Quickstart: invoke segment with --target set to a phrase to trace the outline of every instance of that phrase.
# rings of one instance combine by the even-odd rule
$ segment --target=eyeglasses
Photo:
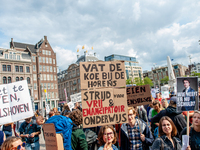
[[[12,150],[21,150],[21,148],[26,146],[26,142],[21,143],[23,144],[16,146],[18,147],[13,147]]]
[[[107,134],[107,136],[115,134],[112,132],[108,132],[110,133],[104,133],[105,137]]]
[[[128,117],[131,117],[135,114],[128,114]]]

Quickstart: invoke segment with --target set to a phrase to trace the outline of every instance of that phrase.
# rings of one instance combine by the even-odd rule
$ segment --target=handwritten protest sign
[[[181,77],[177,78],[177,110],[178,111],[187,111],[198,110],[199,106],[199,102],[198,85],[198,77]]]
[[[151,89],[151,94],[153,98],[156,98],[156,92],[154,88]]]
[[[81,102],[81,92],[71,95],[70,96],[71,101],[72,103]]]
[[[56,134],[55,127],[53,123],[50,124],[45,124],[43,125],[43,129],[45,141],[46,149],[49,150],[64,150],[63,143],[62,141],[64,140],[58,135],[60,134]]]
[[[125,67],[124,62],[120,61],[115,61],[109,62],[109,61],[107,62],[80,62],[80,73],[81,85],[81,89],[95,88],[102,87],[124,87],[126,86],[125,75]]]
[[[24,81],[20,81],[8,84],[6,84],[0,85],[0,125],[9,123],[28,118],[33,116],[32,104],[29,93],[27,82],[25,79]]]
[[[127,102],[129,107],[136,106],[144,105],[152,103],[151,97],[150,86],[148,85],[143,85],[141,86],[136,86],[128,87],[126,88],[127,98]]]
[[[161,90],[162,98],[169,98],[169,87],[167,86],[161,86]]]
[[[128,122],[127,117],[128,109],[127,105],[126,96],[126,89],[124,88],[99,88],[101,89],[89,90],[84,90],[82,93],[82,103],[83,111],[82,109],[83,115],[83,126],[84,128],[98,126],[115,124],[124,123]]]
[[[71,111],[72,111],[72,110],[74,107],[74,103],[70,102],[68,103],[67,103]]]

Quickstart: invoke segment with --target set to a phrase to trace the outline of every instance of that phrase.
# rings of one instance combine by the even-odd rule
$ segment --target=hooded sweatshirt
[[[182,112],[177,112],[176,109],[176,107],[169,106],[164,110],[160,111],[160,113],[159,113],[151,119],[151,123],[159,123],[160,119],[164,116],[169,116],[167,117],[171,118],[175,125],[177,129],[177,136],[178,138],[181,132],[187,125],[186,121],[182,114],[180,113]]]

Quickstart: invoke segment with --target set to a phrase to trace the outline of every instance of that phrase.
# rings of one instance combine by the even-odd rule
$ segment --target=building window
[[[20,81],[24,80],[23,79],[23,77],[20,77]]]
[[[52,64],[52,58],[49,58],[49,63]]]
[[[55,64],[55,59],[53,59],[53,64]]]
[[[36,62],[36,57],[35,56],[31,57],[33,58],[33,62]]]
[[[42,72],[42,67],[43,66],[39,65],[40,72]]]
[[[23,72],[23,66],[20,66],[20,72]]]
[[[16,82],[19,81],[19,77],[16,77]]]
[[[51,83],[51,89],[54,89],[54,85],[55,84]]]
[[[54,92],[52,92],[52,98],[54,98]]]
[[[41,89],[43,89],[43,83],[40,84]]]
[[[44,83],[44,89],[46,89],[46,83]]]
[[[52,66],[50,66],[50,72],[52,72]]]
[[[39,56],[39,62],[42,63],[42,57]]]
[[[49,81],[50,80],[49,75],[48,73],[47,75],[47,80]]]
[[[35,73],[34,75],[33,73],[33,80],[36,81],[36,77],[37,78]]]
[[[49,55],[51,55],[51,51],[47,51],[49,52]]]
[[[48,92],[48,98],[51,98],[51,94],[52,93]]]
[[[43,74],[43,79],[46,80],[46,74]]]
[[[53,81],[53,75],[51,75],[51,81]]]
[[[12,59],[12,52],[10,52],[9,55],[9,59]]]
[[[33,65],[33,71],[36,71],[36,65]]]
[[[3,84],[7,84],[7,79],[4,75],[3,80]]]
[[[48,63],[48,56],[46,59],[46,63]]]
[[[43,72],[47,71],[46,70],[44,65],[43,68]]]
[[[58,97],[58,93],[56,91],[56,99]]]
[[[6,68],[6,65],[2,65],[2,70],[4,71],[8,70]]]
[[[30,67],[28,66],[26,66],[26,72],[29,73],[30,73]]]
[[[45,63],[45,57],[43,57],[43,63]]]
[[[30,83],[30,79],[31,78],[27,77],[27,83],[30,84],[31,82]]]
[[[48,89],[50,89],[50,83],[48,83]]]
[[[8,59],[8,54],[5,54],[5,59]]]
[[[7,65],[7,71],[10,72],[11,72],[11,65]]]
[[[57,79],[56,75],[55,77],[54,75],[54,81],[58,80]]]
[[[13,53],[13,59],[16,60],[16,55],[17,54]]]
[[[48,73],[49,71],[49,66],[46,66],[46,69]]]
[[[48,55],[48,51],[46,49],[46,55]]]
[[[55,84],[55,89],[57,89],[57,84]]]
[[[43,76],[44,75],[40,74],[40,80],[43,80]]]
[[[46,51],[44,50],[42,50],[42,54],[45,55],[46,53]]]
[[[38,84],[34,83],[34,90],[37,90],[37,85]]]
[[[11,78],[12,77],[8,77],[8,83],[12,83]]]
[[[56,67],[54,67],[54,72],[56,72]]]
[[[17,60],[20,60],[20,55],[17,55]]]

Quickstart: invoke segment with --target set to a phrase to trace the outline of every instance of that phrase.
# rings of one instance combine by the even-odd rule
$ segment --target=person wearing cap
[[[169,116],[167,117],[171,118],[175,125],[177,129],[177,137],[179,136],[181,132],[187,125],[186,121],[181,112],[177,112],[176,109],[176,107],[177,97],[171,97],[169,105],[165,110],[160,111],[160,113],[159,113],[151,119],[151,123],[153,124],[154,123],[159,123],[160,119],[164,116]]]
[[[184,80],[183,78],[183,82],[185,89],[182,91],[185,92],[185,97],[190,97],[190,102],[195,102],[195,96],[190,96],[190,92],[191,93],[196,91],[190,87],[190,81],[189,80],[185,78]],[[181,110],[184,111],[189,111],[194,110],[195,105],[193,106],[182,106]]]

